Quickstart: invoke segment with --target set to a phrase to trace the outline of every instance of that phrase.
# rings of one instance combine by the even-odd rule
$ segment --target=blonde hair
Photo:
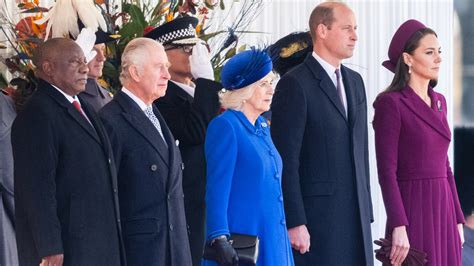
[[[243,106],[244,102],[250,98],[251,98],[255,90],[255,83],[253,83],[243,88],[235,90],[228,90],[224,89],[219,92],[219,100],[223,109],[230,109],[240,111]]]
[[[121,58],[121,70],[119,78],[121,83],[124,84],[130,77],[129,68],[133,65],[137,67],[139,72],[141,72],[143,63],[147,60],[147,56],[149,55],[150,51],[156,50],[158,48],[164,49],[162,45],[158,42],[154,40],[147,38],[140,37],[134,39],[127,44]]]
[[[269,73],[259,80],[245,87],[239,89],[233,90],[229,90],[223,89],[218,93],[220,102],[222,108],[226,109],[230,109],[234,110],[241,111],[244,103],[252,97],[259,82],[269,78],[274,79],[275,75],[271,70]]]

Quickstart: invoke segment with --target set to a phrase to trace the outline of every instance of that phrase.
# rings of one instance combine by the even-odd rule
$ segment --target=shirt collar
[[[143,112],[148,107],[143,101],[133,94],[133,92],[129,91],[127,88],[123,87],[121,88],[122,92],[124,93],[132,99],[140,108]]]
[[[76,100],[77,100],[76,96],[71,96],[67,94],[56,86],[50,83],[51,87],[52,86],[57,90],[71,103]]]
[[[313,51],[312,55],[320,64],[323,68],[328,74],[331,78],[334,74],[335,75],[336,68],[326,61],[320,57],[317,53]],[[339,68],[340,70],[340,65]]]
[[[191,82],[191,86],[187,84],[182,83],[175,81],[169,80],[174,83],[181,88],[187,93],[191,96],[194,97],[195,91],[195,84]]]

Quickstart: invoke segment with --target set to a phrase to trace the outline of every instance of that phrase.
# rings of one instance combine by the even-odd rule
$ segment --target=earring
[[[408,65],[408,74],[411,74],[412,73],[411,66],[412,65]]]
[[[246,102],[245,98],[243,101],[242,99],[242,104],[245,104]]]

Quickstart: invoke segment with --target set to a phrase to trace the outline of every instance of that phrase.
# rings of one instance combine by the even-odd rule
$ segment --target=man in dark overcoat
[[[12,142],[14,161],[14,169],[16,220],[16,232],[20,265],[116,265],[120,265],[122,260],[120,228],[116,173],[110,143],[102,124],[90,106],[77,95],[85,88],[88,70],[82,50],[73,40],[54,37],[36,48],[33,61],[37,69],[36,73],[39,79],[37,90],[17,117],[12,128]]]
[[[179,150],[173,137],[158,109],[154,106],[153,101],[165,95],[169,76],[169,63],[163,46],[157,42],[147,38],[138,38],[131,41],[124,50],[122,57],[122,69],[120,78],[123,88],[113,97],[115,98],[101,109],[100,115],[109,133],[114,151],[118,173],[120,203],[124,240],[128,265],[151,265],[182,266],[191,265],[191,258],[187,234],[182,185],[182,170],[183,166]]]
[[[181,17],[164,24],[144,36],[160,41],[164,46],[171,65],[169,71],[171,76],[165,96],[158,99],[155,103],[177,141],[178,141],[184,164],[183,181],[183,187],[185,198],[185,207],[190,245],[192,255],[193,265],[198,266],[201,259],[205,240],[204,236],[205,206],[206,165],[204,151],[205,134],[209,122],[218,115],[220,105],[218,99],[218,91],[223,87],[220,83],[214,81],[214,75],[208,50],[196,36],[195,28],[198,21],[195,17]]]
[[[328,2],[318,5],[312,12],[309,23],[313,44],[313,53],[308,55],[304,62],[283,76],[277,86],[272,105],[272,138],[283,159],[282,185],[289,237],[293,248],[296,265],[373,265],[373,253],[370,224],[373,220],[369,177],[368,154],[367,104],[363,80],[358,73],[342,65],[341,61],[352,56],[357,39],[355,18],[353,13],[345,4]]]

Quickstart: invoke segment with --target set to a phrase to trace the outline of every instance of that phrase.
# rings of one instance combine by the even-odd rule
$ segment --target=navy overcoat
[[[363,80],[358,73],[344,66],[340,66],[347,98],[348,112],[347,118],[334,84],[327,73],[310,53],[305,61],[282,77],[277,85],[272,105],[272,124],[271,131],[273,140],[283,159],[283,175],[282,180],[288,229],[305,223],[311,236],[310,252],[304,255],[294,252],[296,265],[373,265],[373,252],[370,223],[373,219],[369,179],[367,105]]]

